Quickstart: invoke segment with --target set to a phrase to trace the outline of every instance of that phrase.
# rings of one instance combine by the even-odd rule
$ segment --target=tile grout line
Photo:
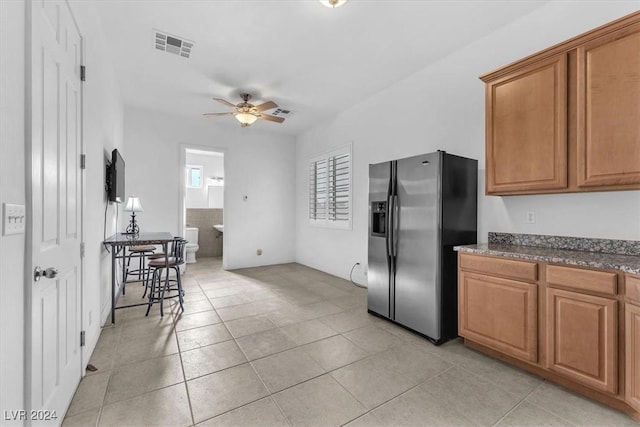
[[[293,426],[292,422],[281,407],[277,402],[278,401],[272,397],[276,393],[272,393],[268,386],[266,384],[261,376],[250,361],[249,364],[253,370],[255,374],[261,382],[269,394],[267,397],[274,403],[289,426]],[[245,406],[247,405],[242,405]]]
[[[568,423],[573,426],[577,425],[576,424],[566,419],[561,415],[554,412],[540,405],[533,402],[527,400],[526,403],[527,403],[547,413],[557,417]],[[554,383],[549,383],[548,380],[544,379],[544,381],[523,399],[523,401],[525,400],[539,388],[541,388],[546,384],[552,384]]]
[[[355,343],[354,343],[342,334],[336,331],[336,334],[322,338],[302,344],[297,344],[293,347],[282,350],[269,354],[253,359],[249,359],[244,352],[239,344],[238,345],[249,362],[257,361],[262,359],[280,354],[306,345],[316,343],[320,341],[338,336],[342,336],[357,347],[362,350],[368,353],[368,357],[378,353],[369,354],[368,350],[363,349]],[[248,336],[255,335],[270,331],[274,329],[281,329],[281,327],[277,327],[266,330],[257,332],[253,334],[246,335],[238,338],[243,338]],[[232,338],[237,341],[236,337]],[[316,319],[311,319],[314,320]]]
[[[351,329],[342,333],[335,330],[336,334],[302,344],[296,344],[294,347],[258,358],[254,360],[248,360],[244,351],[238,344],[238,338],[234,337],[233,334],[230,334],[231,338],[227,340],[194,348],[189,350],[182,350],[178,340],[178,352],[181,362],[181,366],[186,389],[190,407],[191,417],[191,421],[195,424],[195,420],[188,387],[186,384],[189,380],[187,380],[186,374],[182,357],[183,353],[219,344],[233,340],[236,346],[240,349],[242,354],[245,355],[246,363],[250,364],[254,372],[258,377],[267,391],[269,395],[229,410],[215,416],[217,417],[240,408],[248,405],[262,399],[269,397],[270,401],[274,403],[289,425],[292,424],[282,409],[273,396],[276,394],[296,386],[315,379],[325,374],[329,374],[333,380],[337,382],[350,395],[365,408],[366,412],[346,422],[350,422],[356,419],[371,413],[374,410],[394,399],[403,395],[438,376],[443,374],[458,365],[453,364],[439,373],[422,381],[409,389],[376,406],[370,410],[335,379],[331,373],[345,367],[349,366],[377,355],[396,347],[396,345],[377,352],[371,353],[367,351],[367,355],[361,359],[351,362],[347,364],[328,371],[321,367],[324,373],[313,377],[301,382],[288,387],[275,393],[271,392],[264,382],[253,363],[253,362],[291,350],[298,349],[310,344],[312,344],[327,339],[339,336],[345,339],[356,347],[361,348],[358,344],[347,338],[344,334],[358,329],[367,327],[372,325],[366,324],[354,329]],[[441,356],[430,352],[420,348],[409,341],[403,339],[403,337],[395,334],[391,331],[388,331],[378,325],[373,325],[386,332],[387,332],[402,340],[404,344],[410,345],[416,348],[420,351],[428,354],[432,357],[443,360]],[[333,330],[330,326],[325,324],[321,319],[336,314],[347,312],[352,309],[340,307],[341,311],[338,313],[333,313],[328,315],[310,319],[300,322],[295,322],[292,324],[298,324],[313,320],[317,320],[324,324],[328,327]],[[209,298],[205,298],[213,309],[204,311],[204,312],[208,312],[212,311],[217,314],[215,307]],[[258,313],[251,316],[242,317],[234,320],[238,320],[267,314],[269,311],[262,313]],[[227,368],[196,377],[197,378],[226,370],[239,365],[235,365]],[[227,322],[221,319],[218,323],[223,324],[228,333]],[[172,316],[172,320],[175,327],[178,321],[177,316]],[[317,303],[326,302],[332,303],[330,298],[328,299],[324,298]],[[174,327],[173,331],[175,340],[177,340],[178,332]],[[212,325],[201,325],[194,328],[186,329],[185,331],[202,327]],[[201,292],[202,289],[198,281],[194,278]],[[274,325],[274,329],[281,329],[284,327]],[[303,350],[304,354],[310,355],[307,351]],[[255,333],[257,334],[263,332],[263,330]],[[169,355],[158,356],[161,357],[165,357]],[[99,415],[98,420],[100,420],[101,415]],[[122,339],[121,335],[118,339]],[[112,374],[110,372],[110,380]],[[99,410],[102,411],[102,406]]]
[[[111,364],[111,368],[108,373],[109,377],[107,383],[101,405],[99,406],[98,416],[96,420],[96,427],[100,425],[107,396],[111,383],[114,371],[116,370],[115,364],[115,360],[122,341],[122,334],[125,329],[121,329],[118,333],[116,348],[112,357]],[[117,327],[114,323],[111,327],[115,329]],[[128,308],[127,311],[128,314]]]
[[[344,425],[367,414],[371,414],[376,420],[378,419],[373,412],[377,409],[394,400],[408,393],[432,379],[437,377],[443,374],[453,368],[455,366],[451,366],[431,377],[422,381],[406,390],[377,405],[370,409],[339,382],[335,377],[334,380],[341,386],[360,403],[367,409],[367,412],[349,421],[342,425]],[[368,357],[372,357],[372,355]]]
[[[236,346],[238,347],[245,357],[246,362],[206,374],[200,376],[192,379],[190,381],[197,378],[201,378],[210,375],[229,370],[230,369],[247,364],[253,369],[254,373],[261,382],[266,391],[267,391],[268,395],[249,402],[247,402],[239,406],[225,411],[218,414],[214,416],[201,421],[202,422],[216,418],[261,400],[268,398],[274,403],[284,417],[284,418],[291,427],[291,424],[286,416],[280,407],[274,399],[272,398],[273,394],[264,382],[262,378],[257,371],[240,346],[236,342]],[[193,420],[195,426],[195,417]],[[235,342],[235,338],[231,338]],[[227,342],[232,340],[227,340]]]
[[[253,362],[261,360],[287,352],[296,349],[301,348],[308,344],[312,344],[327,339],[341,336],[341,334],[337,334],[294,347],[251,360],[247,357],[241,346],[237,344],[237,340],[233,338],[223,341],[187,350],[184,352],[188,352],[232,341],[235,341],[237,346],[247,361],[241,363],[191,378],[186,381],[190,381],[228,370],[245,364],[252,364]],[[324,373],[292,385],[276,392],[275,394],[311,380],[323,375],[327,374],[367,359],[384,352],[389,349],[384,350],[376,353],[370,354],[362,358],[330,370],[325,370],[310,354],[303,350],[317,365],[324,370]]]
[[[189,411],[191,418],[191,425],[195,425],[195,421],[191,399],[185,371],[182,356],[182,351],[180,347],[180,343],[178,338],[178,334],[175,328],[176,326],[176,317],[172,315],[173,325],[174,325],[173,330],[173,334],[177,345],[181,368],[185,390],[189,407]]]
[[[215,418],[256,402],[263,399],[267,397],[271,398],[271,399],[278,408],[283,415],[286,421],[291,425],[292,425],[289,419],[286,414],[277,402],[277,400],[273,398],[274,395],[280,393],[297,386],[318,378],[324,375],[329,375],[341,387],[367,410],[365,413],[360,415],[359,417],[366,414],[368,411],[368,408],[347,390],[345,389],[343,385],[338,382],[330,373],[337,370],[350,365],[374,356],[376,354],[369,354],[365,357],[361,359],[355,361],[343,366],[337,368],[330,371],[326,371],[322,374],[313,377],[287,387],[274,393],[267,387],[262,378],[259,374],[255,368],[252,363],[253,361],[248,359],[245,353],[245,358],[247,358],[247,362],[240,364],[217,371],[210,373],[198,377],[196,378],[200,378],[230,369],[234,367],[240,366],[246,363],[250,365],[262,383],[269,394],[269,396],[263,397],[259,399],[246,403],[237,407],[221,413],[208,419]],[[259,360],[297,348],[301,347],[303,345],[296,347],[279,352],[256,359],[254,360]],[[240,346],[236,343],[244,355],[244,352]],[[321,366],[319,367],[324,370]],[[338,336],[335,335],[331,337]],[[228,342],[228,340],[224,342]]]
[[[192,424],[194,426],[196,425],[195,420],[193,409],[193,405],[192,405],[188,382],[186,374],[182,357],[182,352],[178,338],[178,332],[174,329],[176,341],[177,341],[178,349],[180,357],[181,366],[184,380],[185,388],[187,395]],[[217,312],[207,297],[207,301],[211,306],[213,311],[218,317],[222,321]],[[198,280],[194,279],[201,291],[203,291],[201,286]],[[222,323],[226,331],[231,335],[226,326]],[[174,325],[175,323],[175,316],[174,318]]]
[[[333,331],[337,334],[327,337],[321,338],[317,340],[307,343],[299,345],[295,347],[288,349],[259,358],[253,360],[249,360],[245,355],[246,360],[248,361],[244,363],[250,363],[255,372],[255,366],[254,368],[251,362],[259,360],[297,348],[301,348],[302,346],[320,341],[325,339],[330,338],[340,335],[337,331]],[[370,354],[366,357],[358,360],[330,371],[326,371],[321,367],[324,371],[323,374],[310,378],[304,381],[290,386],[278,391],[278,393],[287,389],[319,377],[320,376],[324,375],[341,368],[365,359],[370,357],[375,354]],[[231,341],[231,340],[236,341],[236,344],[240,350],[244,353],[242,349],[237,343],[236,339],[232,337],[231,339],[211,344],[206,346],[202,346],[192,349],[184,351],[190,351],[209,346]],[[215,373],[224,371],[234,367],[242,365],[243,363],[236,365],[223,369],[203,375],[189,379],[191,380],[196,378],[200,378]],[[152,392],[173,386],[174,384],[166,386],[140,394],[141,395],[132,396],[132,398],[138,397]],[[181,359],[181,365],[182,363],[182,350],[179,349],[178,353],[173,353],[168,355],[164,355],[152,358],[151,359],[161,358],[171,356],[169,355],[179,354]],[[265,386],[265,387],[269,393],[269,397],[274,396],[272,395],[276,393],[272,393],[263,381],[259,374],[258,374],[256,370],[256,373]],[[218,416],[222,415],[222,414],[226,413],[255,402],[256,401],[250,402],[245,404],[238,407],[217,415]],[[182,364],[183,376],[185,380],[185,384],[187,382],[186,375],[184,371],[184,367]],[[274,399],[272,399],[276,405],[283,414],[284,415],[283,411]],[[172,315],[173,324],[175,327],[175,322],[176,318]],[[193,415],[192,409],[191,411],[192,419],[195,424],[195,418]],[[174,326],[173,331],[176,335],[177,340],[177,332]],[[218,322],[224,325],[226,329],[226,326],[224,321]],[[272,329],[280,329],[281,327],[276,326]],[[131,364],[139,362],[143,362],[144,361],[139,361],[131,362]],[[353,343],[356,347],[361,348],[357,344]],[[204,312],[211,311],[215,311],[215,309],[211,310],[207,310]],[[346,332],[350,332],[353,330],[360,329],[356,328]],[[285,418],[288,422],[288,419],[285,414]],[[315,320],[317,319],[311,319],[306,321]],[[190,398],[188,395],[190,404],[191,406]],[[297,323],[304,323],[304,321]],[[178,349],[179,347],[179,340],[178,342]],[[188,392],[188,386],[187,388],[187,394]],[[206,326],[211,326],[210,324]],[[347,339],[346,337],[343,338]],[[193,313],[196,314],[198,313]],[[252,317],[254,316],[249,316]],[[233,319],[236,320],[238,319]],[[196,328],[191,328],[194,329]]]
[[[484,375],[481,375],[472,371],[468,369],[464,366],[454,362],[450,362],[456,366],[475,376],[484,380],[497,387],[501,390],[512,395],[517,396],[516,394],[504,388],[503,387]],[[516,368],[520,372],[525,374],[531,376],[541,380],[541,383],[535,386],[531,391],[527,393],[523,399],[527,397],[534,391],[542,385],[546,380],[538,375],[532,374],[526,371]],[[476,350],[470,349],[474,352],[483,356],[488,357],[493,361],[498,362],[502,364],[507,364],[498,359],[493,358],[484,354],[474,351]]]
[[[523,397],[509,410],[500,418],[493,424],[494,427],[497,425],[503,420],[510,414],[516,410],[526,399],[529,396],[541,387],[544,383],[544,381],[543,381],[539,384]],[[493,384],[497,387],[506,392],[506,390],[504,390],[498,386],[499,385]]]
[[[383,402],[368,411],[371,412],[381,407],[395,399],[400,397],[404,395],[434,379],[444,374],[455,367],[452,365],[443,370],[444,371],[439,372],[431,377],[424,380],[395,396]],[[375,417],[375,413],[371,415]]]

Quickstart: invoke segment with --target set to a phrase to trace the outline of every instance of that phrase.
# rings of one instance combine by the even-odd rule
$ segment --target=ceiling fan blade
[[[271,101],[269,101],[254,107],[258,112],[265,111],[270,109],[277,108],[278,106],[275,102]]]
[[[230,107],[235,109],[236,107],[236,105],[231,103],[228,101],[224,99],[220,98],[212,98],[215,100]]]
[[[220,113],[207,113],[203,114],[203,116],[212,117],[217,116],[221,116],[234,115],[237,113],[233,112],[224,112]]]
[[[258,117],[261,119],[274,122],[280,123],[284,122],[285,119],[284,118],[266,114],[260,114]]]

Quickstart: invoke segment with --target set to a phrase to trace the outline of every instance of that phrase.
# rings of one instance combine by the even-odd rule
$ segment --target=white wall
[[[109,263],[105,263],[101,244],[104,215],[104,153],[122,145],[122,106],[109,59],[105,57],[100,25],[91,2],[72,1],[72,9],[85,40],[86,54],[85,61],[88,71],[88,79],[84,86],[84,142],[87,156],[85,230],[86,251],[83,295],[84,313],[83,324],[87,332],[87,345],[84,349],[86,362],[99,336],[100,326],[101,295],[110,277]],[[0,121],[0,200],[4,202],[26,204],[25,187],[31,180],[25,174],[25,33],[25,0],[1,0],[0,5]],[[25,287],[31,285],[31,280],[25,281],[25,252],[25,235],[1,236],[0,255],[0,278],[2,293],[0,300],[0,411],[24,409],[25,337]],[[113,215],[109,213],[107,232],[113,232]]]
[[[207,191],[207,207],[211,209],[224,209],[224,186],[212,185],[213,186],[208,186]]]
[[[213,121],[197,117],[170,116],[160,113],[127,107],[125,117],[125,129],[126,193],[139,195],[145,210],[138,217],[141,229],[148,231],[167,231],[181,236],[179,186],[183,170],[179,160],[181,146],[206,147],[224,152],[225,190],[225,214],[224,253],[225,269],[290,262],[295,260],[294,224],[295,154],[293,137],[268,133],[263,128],[274,124],[260,123],[248,128],[220,126]],[[257,256],[256,249],[263,249],[263,256]]]
[[[368,164],[442,149],[451,153],[478,159],[480,171],[479,194],[479,242],[486,242],[488,231],[496,231],[626,239],[640,239],[640,191],[538,196],[484,197],[484,86],[478,76],[634,11],[638,8],[638,1],[608,1],[574,2],[548,2],[533,12],[462,49],[340,114],[331,122],[322,124],[298,137],[296,157],[296,261],[345,278],[356,261],[366,265],[367,249],[367,232]],[[331,147],[353,141],[353,182],[354,214],[352,231],[324,229],[310,226],[307,217],[307,171],[309,158]],[[537,224],[525,224],[525,211],[536,211]],[[362,270],[355,270],[354,277],[358,282],[367,283]]]
[[[83,296],[84,312],[83,325],[86,331],[87,346],[84,351],[87,356],[91,354],[99,336],[101,326],[110,312],[111,294],[111,258],[102,244],[105,236],[109,236],[116,232],[116,204],[108,204],[105,189],[105,163],[111,160],[111,151],[116,148],[123,150],[123,104],[112,63],[106,47],[104,32],[94,2],[73,0],[72,7],[85,42],[85,56],[84,61],[87,71],[86,81],[83,85],[83,117],[84,139],[86,158],[86,206],[84,219],[85,261]],[[123,224],[123,215],[120,211],[119,222]]]
[[[187,153],[186,158],[186,164],[193,166],[202,166],[202,182],[203,184],[201,188],[186,188],[186,193],[185,198],[186,208],[223,208],[222,203],[217,203],[217,206],[210,206],[209,199],[210,188],[208,185],[208,179],[211,177],[224,177],[224,156],[201,154]],[[223,190],[220,186],[215,189]]]
[[[0,27],[2,32],[0,39],[0,201],[4,203],[25,204],[25,135],[24,131],[25,119],[24,112],[25,84],[25,5],[23,1],[4,1],[0,2]],[[24,303],[24,266],[25,234],[0,236],[0,411],[24,409]]]

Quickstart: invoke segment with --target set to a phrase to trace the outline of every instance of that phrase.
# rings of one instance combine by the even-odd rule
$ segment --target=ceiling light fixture
[[[236,114],[235,113],[235,118],[241,123],[241,127],[246,127],[254,123],[258,118],[256,115],[249,113],[245,112],[241,112]]]
[[[345,4],[348,0],[319,0],[321,4],[327,7],[332,8],[336,8],[341,6]]]

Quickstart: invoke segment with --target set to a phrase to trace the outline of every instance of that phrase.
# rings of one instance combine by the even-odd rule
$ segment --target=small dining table
[[[116,307],[117,303],[126,280],[126,272],[125,260],[127,255],[126,250],[128,246],[151,245],[161,245],[165,258],[165,263],[168,263],[168,244],[175,239],[169,232],[142,232],[137,234],[117,233],[104,240],[103,244],[111,247],[111,324],[115,325],[115,310],[135,306],[147,305],[148,303],[141,303],[118,306]],[[120,287],[116,289],[116,267],[118,259],[122,259],[122,282]],[[166,269],[165,285],[168,285],[169,277],[169,269]]]

